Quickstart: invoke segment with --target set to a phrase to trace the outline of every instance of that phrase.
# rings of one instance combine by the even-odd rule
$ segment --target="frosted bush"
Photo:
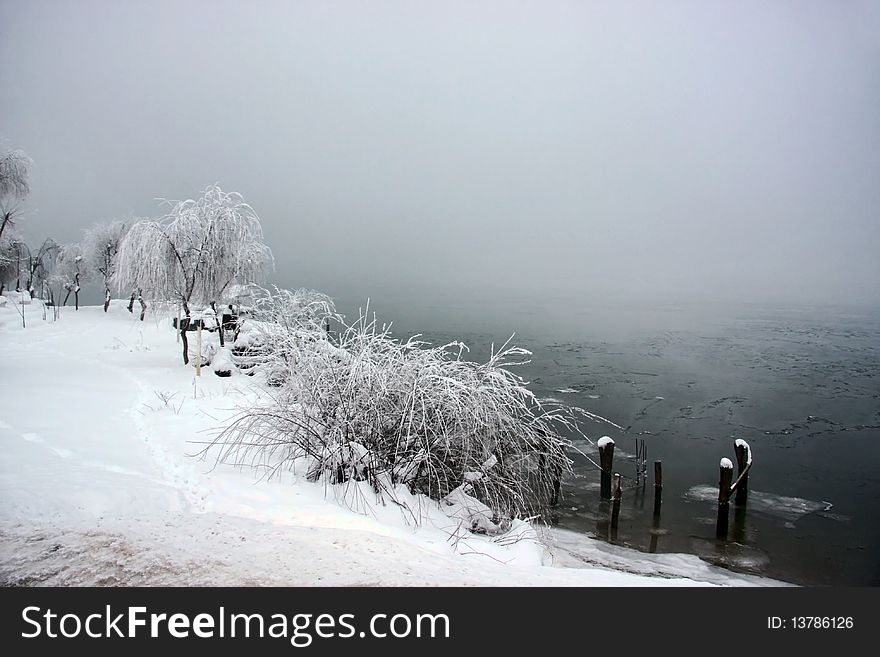
[[[530,352],[507,344],[492,352],[485,364],[466,360],[467,347],[459,342],[435,347],[413,338],[402,342],[363,316],[331,342],[321,325],[325,317],[336,312],[327,304],[312,315],[295,312],[294,293],[263,302],[271,314],[256,313],[255,331],[264,350],[261,368],[270,372],[275,385],[266,404],[246,410],[216,441],[222,461],[268,469],[270,474],[305,463],[308,479],[334,484],[368,481],[382,499],[383,493],[400,484],[457,508],[456,513],[467,515],[475,505],[462,505],[467,497],[481,505],[472,529],[488,531],[515,517],[541,513],[553,495],[554,483],[572,467],[565,450],[572,446],[565,433],[578,430],[579,409],[540,402],[510,367],[527,361]]]

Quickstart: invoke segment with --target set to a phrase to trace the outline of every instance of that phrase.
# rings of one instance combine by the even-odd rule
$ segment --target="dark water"
[[[590,439],[609,434],[617,443],[615,467],[626,478],[616,542],[644,551],[688,552],[733,569],[805,584],[879,585],[880,577],[880,312],[865,309],[740,307],[735,309],[688,306],[641,309],[610,308],[523,299],[503,303],[386,304],[375,308],[381,318],[394,319],[398,334],[421,333],[430,341],[465,340],[474,359],[484,358],[493,339],[498,345],[516,330],[516,343],[534,352],[531,363],[519,369],[539,395],[576,405],[613,420],[625,430],[598,424],[584,426]],[[561,526],[608,539],[606,510],[599,505],[598,471],[582,457],[575,455],[575,477],[564,482],[564,498],[555,521]],[[727,542],[714,539],[719,458],[734,458],[733,440],[747,439],[754,453],[749,502],[745,515],[731,507],[731,530]],[[656,458],[663,461],[664,487],[659,527],[654,527],[652,477],[644,492],[633,486],[635,438],[647,442],[649,466]],[[582,441],[578,445],[597,461],[594,446]]]

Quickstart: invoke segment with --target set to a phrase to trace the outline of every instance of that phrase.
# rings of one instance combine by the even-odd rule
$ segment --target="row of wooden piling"
[[[747,501],[748,493],[748,479],[752,461],[751,448],[745,440],[737,439],[734,444],[734,449],[738,468],[737,479],[733,482],[733,463],[727,458],[721,458],[720,465],[719,488],[716,531],[716,536],[724,540],[728,534],[730,497],[735,494],[735,504],[744,509]],[[604,501],[611,500],[611,524],[612,538],[616,533],[619,522],[620,503],[622,498],[621,475],[613,471],[614,441],[608,437],[604,437],[598,441],[600,476],[600,498]],[[662,473],[662,461],[654,460],[654,501],[653,524],[655,531],[652,537],[652,551],[656,550],[656,545],[662,501],[663,478]]]

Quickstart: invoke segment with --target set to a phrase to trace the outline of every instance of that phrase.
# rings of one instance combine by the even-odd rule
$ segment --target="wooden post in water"
[[[621,477],[619,473],[614,473],[613,478],[612,509],[611,516],[611,524],[612,532],[615,536],[611,538],[615,538],[618,525],[620,508],[622,493],[620,482]]]
[[[611,485],[613,461],[614,450],[615,444],[614,440],[607,436],[603,436],[597,443],[598,447],[601,472],[601,477],[600,498],[607,500],[611,499],[612,494]]]
[[[734,509],[734,513],[732,539],[736,542],[740,543],[744,543],[746,539],[746,513],[747,509],[745,505],[737,504]]]
[[[620,483],[620,474],[616,472],[613,476],[613,481],[612,504],[610,526],[610,541],[614,543],[617,539],[620,508],[622,493]]]
[[[602,499],[599,502],[596,515],[596,535],[604,540],[610,540],[609,532],[610,524],[610,509],[611,501]]]
[[[654,462],[654,501],[651,536],[649,552],[656,554],[659,534],[662,499],[662,463],[659,459]]]
[[[663,485],[662,480],[662,462],[658,460],[654,462],[654,515],[659,517],[661,502],[662,504],[662,489]]]
[[[727,537],[729,521],[729,508],[730,488],[732,483],[733,471],[733,463],[727,458],[722,458],[719,465],[720,469],[718,509],[716,533],[716,537],[722,539]]]
[[[746,469],[749,463],[751,456],[750,447],[747,442],[741,439],[737,439],[734,444],[738,470],[737,476],[739,482],[736,489],[735,502],[738,507],[746,504],[748,495],[748,473]]]

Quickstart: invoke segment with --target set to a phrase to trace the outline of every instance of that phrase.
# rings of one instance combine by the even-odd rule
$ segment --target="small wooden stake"
[[[607,500],[611,499],[612,493],[611,486],[613,459],[615,443],[610,437],[605,436],[600,439],[598,445],[601,473],[601,478],[600,497]]]
[[[729,517],[729,508],[730,488],[732,483],[733,471],[733,464],[728,458],[722,458],[720,462],[719,494],[718,501],[718,512],[716,534],[717,538],[726,538],[728,533]]]

